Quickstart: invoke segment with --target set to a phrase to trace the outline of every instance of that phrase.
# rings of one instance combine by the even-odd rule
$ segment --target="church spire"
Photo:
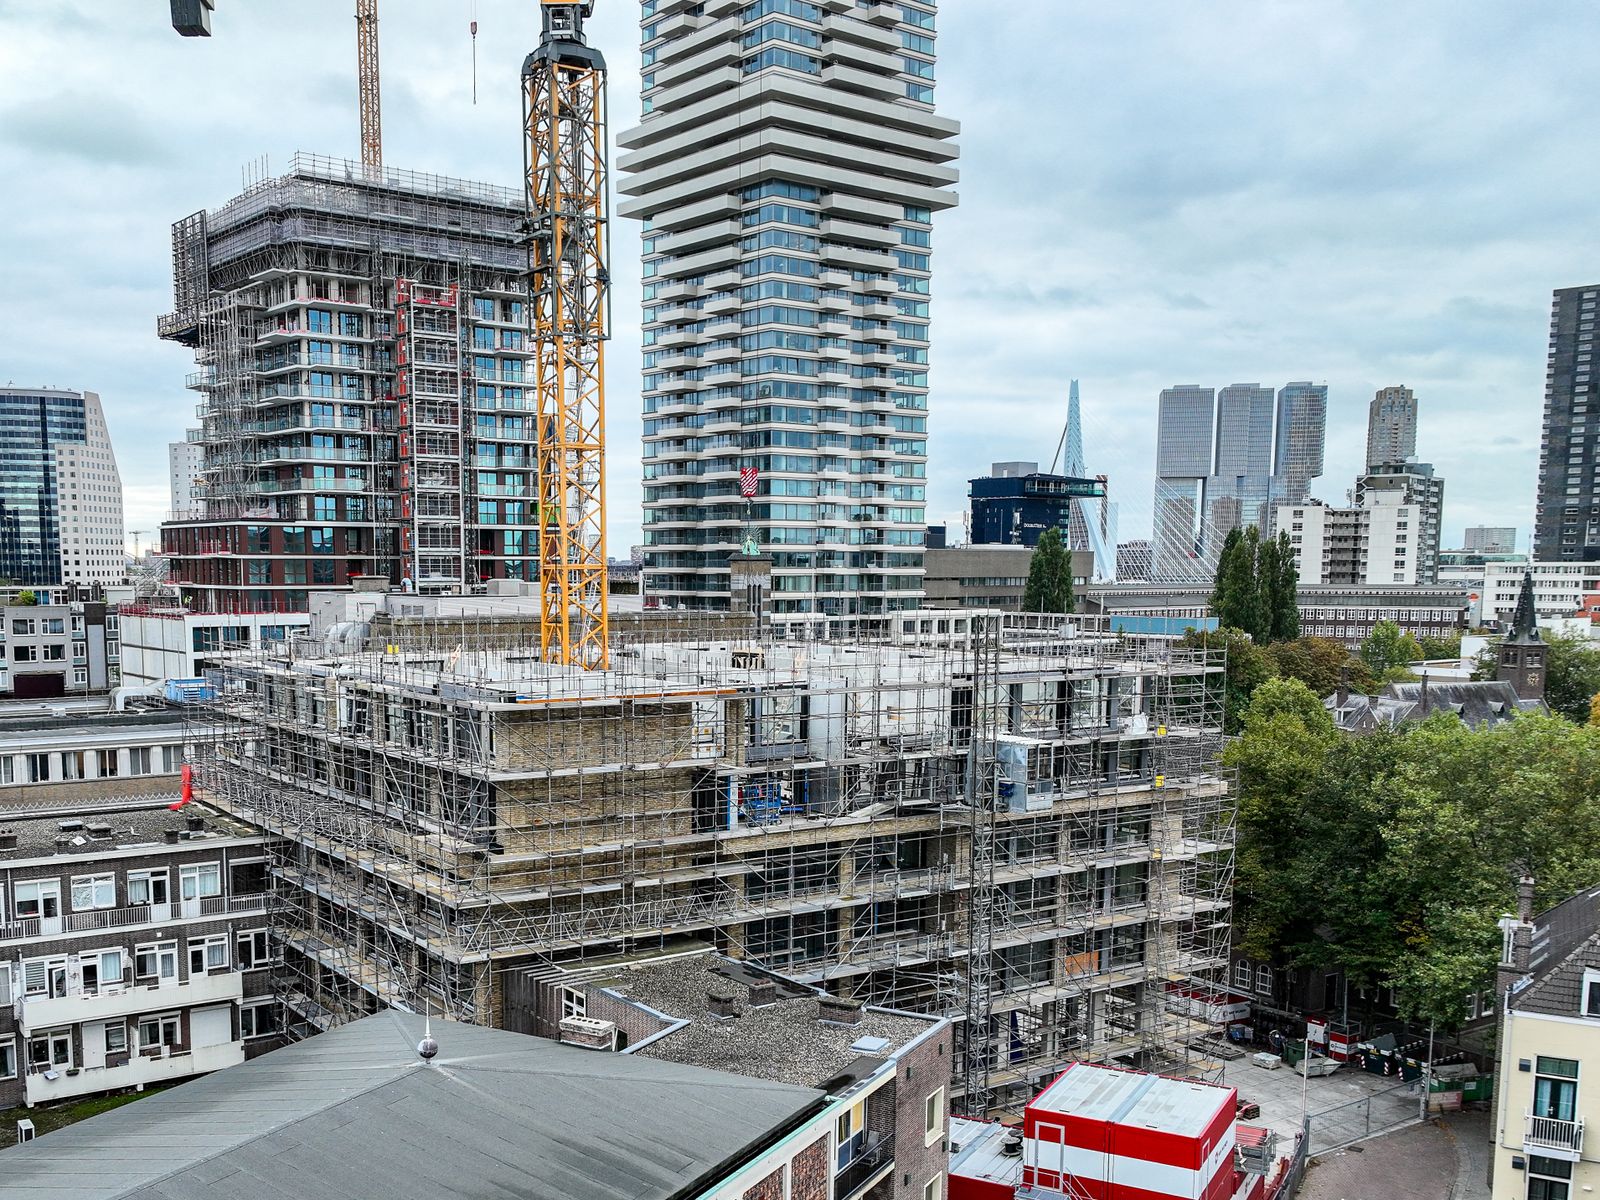
[[[1511,628],[1506,641],[1516,644],[1536,644],[1542,641],[1538,630],[1534,605],[1532,571],[1525,571],[1516,606],[1512,615]]]

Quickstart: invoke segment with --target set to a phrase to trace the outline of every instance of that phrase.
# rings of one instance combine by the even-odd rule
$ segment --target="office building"
[[[389,168],[377,176],[355,164],[300,153],[281,177],[259,181],[220,209],[194,214],[173,226],[175,310],[157,323],[162,336],[195,348],[199,369],[188,381],[201,395],[199,443],[204,457],[194,508],[162,527],[171,580],[188,607],[198,612],[305,612],[308,588],[346,588],[353,577],[373,574],[420,592],[458,590],[488,579],[537,577],[531,418],[531,349],[524,306],[525,206],[522,191]]]
[[[1328,386],[1306,382],[1291,382],[1278,390],[1274,468],[1276,480],[1273,493],[1276,506],[1301,504],[1308,495],[1309,483],[1323,473],[1328,395]]]
[[[620,136],[619,215],[643,219],[644,595],[667,608],[725,609],[730,604],[730,556],[744,543],[748,509],[739,484],[742,469],[758,472],[747,520],[755,543],[770,562],[774,614],[869,615],[916,607],[923,586],[932,215],[955,204],[957,124],[934,113],[935,4],[922,0],[856,5],[788,0],[783,5],[720,3],[643,16],[643,120]]]
[[[1034,551],[1027,546],[971,544],[967,546],[927,548],[924,608],[992,608],[1015,612],[1023,611],[1023,603]],[[1095,560],[1091,550],[1070,550],[1074,594],[1081,597],[1082,591],[1095,577]]]
[[[1369,470],[1381,465],[1404,462],[1416,455],[1417,401],[1411,389],[1403,386],[1392,386],[1378,390],[1369,405],[1366,465]]]
[[[7,906],[0,926],[0,1107],[40,1104],[184,1079],[241,1063],[252,1049],[272,1046],[280,1028],[269,981],[268,894],[262,834],[195,804],[175,813],[162,801],[113,807],[93,799],[83,812],[57,804],[30,810],[27,798],[9,807],[0,838],[0,872],[7,881]],[[0,1175],[11,1178],[12,1150]]]
[[[1279,507],[1277,514],[1278,528],[1288,533],[1301,583],[1307,586],[1326,585],[1348,587],[1407,585],[1434,582],[1419,578],[1423,549],[1423,511],[1419,505],[1404,503],[1400,492],[1386,490],[1370,493],[1365,503],[1355,507],[1339,508],[1317,503]]]
[[[1600,1187],[1600,1160],[1594,1133],[1600,1118],[1600,1003],[1600,892],[1587,888],[1537,916],[1533,915],[1534,879],[1520,880],[1517,915],[1501,918],[1502,952],[1494,989],[1502,1004],[1492,1130],[1490,1195],[1496,1200],[1576,1200]]]
[[[308,613],[278,612],[199,612],[157,598],[121,606],[119,613],[122,682],[127,686],[151,689],[166,695],[169,683],[202,681],[206,671],[215,666],[219,655],[267,643],[282,642],[306,631],[311,619]]]
[[[1556,289],[1553,298],[1545,388],[1545,405],[1532,557],[1541,561],[1600,561],[1600,453],[1600,413],[1592,355],[1596,306],[1600,285]]]
[[[1410,461],[1373,465],[1357,479],[1354,496],[1357,507],[1373,507],[1379,500],[1416,507],[1416,525],[1410,531],[1410,541],[1416,551],[1414,582],[1427,585],[1437,582],[1441,539],[1444,484],[1443,478],[1436,475],[1431,464]]]
[[[1486,624],[1506,627],[1517,607],[1525,575],[1532,577],[1533,605],[1537,619],[1547,622],[1576,615],[1589,598],[1600,595],[1600,561],[1591,563],[1563,561],[1547,562],[1514,559],[1505,561],[1492,561],[1483,563],[1482,618]]]
[[[204,458],[204,445],[199,439],[203,431],[193,430],[194,439],[169,443],[169,519],[181,520],[203,515],[202,502],[198,496],[203,486]]]
[[[954,610],[900,614],[885,631],[803,641],[733,627],[739,615],[688,613],[643,613],[636,637],[614,630],[610,670],[582,672],[540,662],[528,615],[456,608],[492,597],[394,597],[402,614],[352,613],[361,592],[338,594],[307,648],[264,646],[224,657],[190,724],[200,796],[271,834],[283,995],[296,1031],[323,1029],[392,1005],[503,1026],[515,1017],[510,974],[613,965],[618,952],[669,949],[688,938],[849,1000],[963,1020],[974,1031],[978,1097],[1026,1092],[1073,1059],[1156,1062],[1196,1070],[1196,1025],[1168,1004],[1174,988],[1213,986],[1225,960],[1233,858],[1233,801],[1219,767],[1222,651],[1116,635],[1087,618]],[[975,728],[993,728],[977,755],[997,798],[977,810],[963,799]],[[672,640],[674,621],[699,634]],[[405,613],[428,602],[439,616]]]
[[[1205,538],[1202,529],[1205,483],[1212,472],[1215,398],[1215,390],[1189,384],[1162,390],[1158,404],[1156,478],[1153,505],[1152,571],[1157,578],[1178,580],[1207,578],[1211,573],[1203,556]]]
[[[1213,470],[1205,486],[1206,533],[1208,558],[1220,552],[1220,540],[1232,529],[1253,526],[1266,531],[1270,524],[1272,495],[1274,398],[1272,389],[1255,384],[1235,384],[1222,388],[1217,395]]]
[[[120,583],[126,576],[122,485],[99,396],[92,392],[0,387],[0,583],[30,588],[66,585],[81,588]]]
[[[969,480],[971,539],[974,544],[1035,546],[1046,528],[1060,531],[1064,544],[1069,544],[1073,520],[1083,521],[1075,503],[1081,499],[1092,499],[1095,520],[1104,521],[1106,481],[1040,472],[1036,462],[993,463],[990,476]],[[1104,543],[1105,531],[1103,525],[1094,529],[1094,540]]]
[[[1463,543],[1463,552],[1469,555],[1511,554],[1516,552],[1516,539],[1517,531],[1515,527],[1494,527],[1477,526],[1466,528]]]
[[[160,796],[164,802],[178,799],[184,736],[183,713],[168,707],[119,707],[114,696],[54,697],[42,702],[13,698],[0,703],[0,806],[10,813],[48,805],[61,806]]]

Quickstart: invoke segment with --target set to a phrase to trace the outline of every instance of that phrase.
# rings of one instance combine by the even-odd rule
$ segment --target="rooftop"
[[[1065,1113],[1084,1119],[1118,1123],[1188,1137],[1198,1137],[1210,1126],[1220,1111],[1234,1112],[1235,1092],[1233,1088],[1197,1081],[1112,1068],[1086,1063],[1074,1063],[1028,1106],[1033,1111]]]
[[[636,1055],[684,1064],[710,1066],[755,1078],[840,1092],[878,1071],[890,1055],[938,1027],[943,1018],[905,1014],[877,1008],[861,1008],[859,1024],[838,1024],[819,1020],[819,993],[717,955],[702,953],[626,966],[605,982],[611,991],[683,1024],[632,1052]],[[711,1012],[710,996],[713,991],[734,997],[737,1016],[720,1019]],[[751,984],[776,984],[776,1001],[759,1007],[751,1004]]]
[[[19,819],[0,813],[0,833],[15,834],[16,848],[7,848],[0,841],[0,863],[53,856],[90,857],[113,850],[166,846],[169,831],[182,835],[175,847],[189,846],[216,838],[257,836],[256,830],[194,802],[180,811],[171,811],[166,797],[155,797],[145,804],[130,800],[127,806],[109,810],[98,809],[75,816],[70,808],[44,815]],[[188,824],[196,817],[203,822],[203,829],[191,831]]]
[[[1021,1184],[1022,1161],[1020,1140],[1011,1140],[1014,1130],[1002,1124],[952,1116],[949,1123],[951,1158],[949,1169],[950,1175],[997,1184],[1009,1189]],[[1016,1148],[1007,1153],[1008,1145]]]
[[[661,1200],[696,1193],[805,1119],[823,1099],[817,1091],[632,1056],[594,1053],[545,1039],[435,1019],[439,1057],[425,1065],[414,1050],[425,1029],[419,1016],[387,1011],[0,1152],[0,1195],[42,1200],[264,1200],[347,1200],[362,1196],[529,1197],[571,1200]]]
[[[1535,917],[1529,959],[1531,983],[1514,989],[1509,1006],[1517,1011],[1574,1017],[1580,1010],[1582,981],[1586,969],[1600,969],[1600,885],[1577,893]]]

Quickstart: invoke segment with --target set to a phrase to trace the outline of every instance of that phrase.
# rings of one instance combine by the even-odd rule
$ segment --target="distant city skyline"
[[[930,407],[928,520],[959,526],[966,481],[993,460],[1049,456],[1064,422],[1068,379],[1081,379],[1084,442],[1121,502],[1123,539],[1137,538],[1149,524],[1156,395],[1171,379],[1313,379],[1330,384],[1324,488],[1353,479],[1365,464],[1365,406],[1396,380],[1450,408],[1426,456],[1451,483],[1444,542],[1458,545],[1468,525],[1532,526],[1551,291],[1595,278],[1600,168],[1586,152],[1588,57],[1600,11],[1577,9],[1542,23],[1487,0],[1459,5],[1449,23],[1421,8],[1336,6],[1320,13],[1314,72],[1306,73],[1304,17],[1243,4],[1075,10],[1049,0],[1020,0],[1004,8],[949,4],[939,12],[938,111],[963,122],[961,206],[934,222],[945,280],[934,315]],[[193,419],[186,354],[155,339],[154,317],[170,305],[169,225],[174,214],[222,203],[240,189],[240,165],[266,156],[277,171],[297,148],[355,158],[359,147],[350,23],[310,0],[228,7],[212,40],[178,39],[160,11],[75,0],[13,0],[0,48],[0,169],[11,183],[0,254],[13,269],[0,311],[10,335],[0,381],[98,390],[125,476],[129,529],[153,530],[169,505],[167,447]],[[536,37],[537,13],[520,1],[480,0],[476,107],[465,19],[397,5],[383,17],[385,159],[397,166],[515,186],[521,171],[519,66]],[[617,296],[610,416],[612,544],[639,542],[638,383],[638,264],[619,222],[613,256]],[[590,24],[612,67],[613,125],[620,131],[638,115],[638,10],[608,4]],[[1407,78],[1427,104],[1426,122],[1396,127],[1390,83],[1369,69],[1395,43],[1413,47]],[[265,104],[244,80],[252,63],[293,59],[300,84]],[[1063,78],[1057,57],[1065,39],[1078,68]],[[991,69],[999,45],[1009,54],[1005,73]],[[1319,129],[1314,155],[1302,134]]]

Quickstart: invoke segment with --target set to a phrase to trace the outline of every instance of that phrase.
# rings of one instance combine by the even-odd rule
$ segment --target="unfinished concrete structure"
[[[1109,634],[1092,619],[944,611],[902,614],[881,633],[844,643],[741,639],[724,627],[703,642],[613,639],[611,669],[589,673],[539,662],[535,646],[416,639],[403,648],[343,627],[335,638],[232,656],[214,676],[214,701],[194,711],[190,740],[200,788],[214,805],[273,834],[274,925],[284,949],[280,992],[300,1030],[323,1029],[389,1004],[494,1025],[506,1023],[505,977],[698,937],[726,953],[856,1000],[955,1017],[964,1029],[960,1110],[996,1108],[1076,1058],[1193,1071],[1206,993],[1224,965],[1232,875],[1233,805],[1219,770],[1222,655]]]

